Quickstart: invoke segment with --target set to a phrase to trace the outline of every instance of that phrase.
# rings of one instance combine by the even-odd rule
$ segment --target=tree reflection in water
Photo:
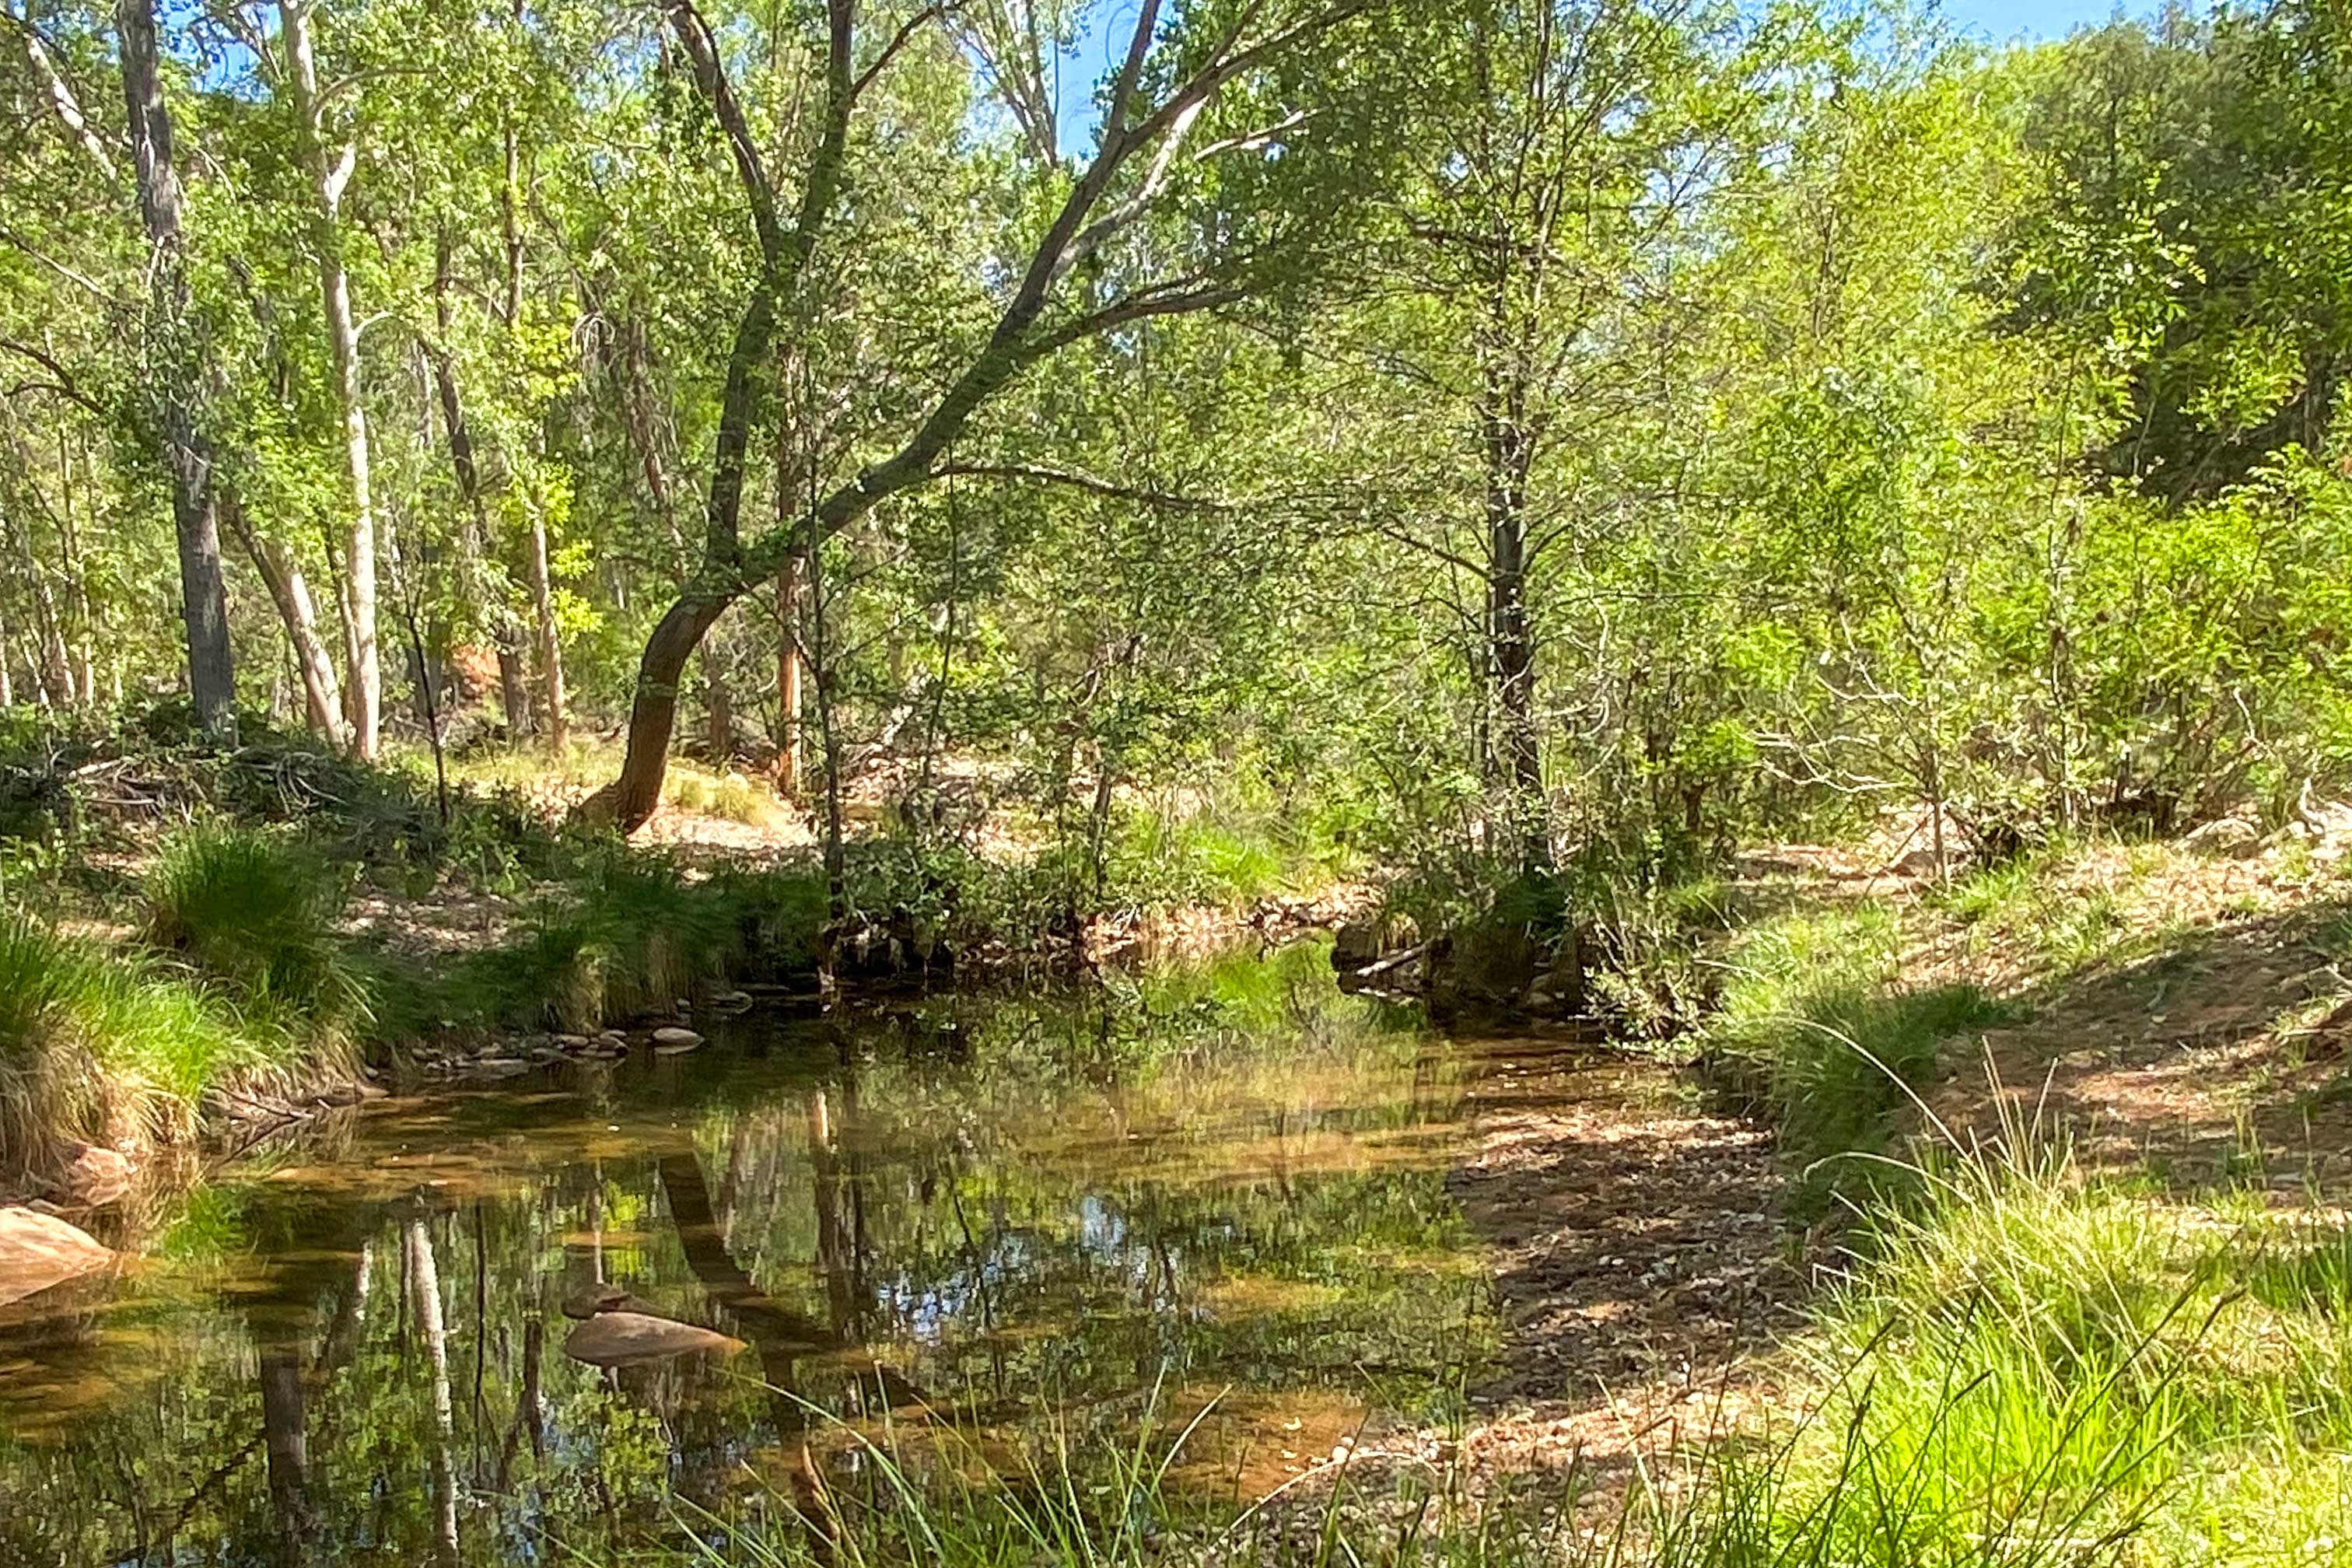
[[[1461,1109],[1461,1072],[1433,1043],[1333,991],[1314,949],[1070,994],[944,999],[864,1018],[744,1024],[705,1052],[395,1105],[310,1148],[197,1194],[149,1240],[161,1262],[102,1297],[21,1307],[0,1325],[0,1561],[41,1564],[247,1562],[473,1565],[546,1556],[551,1542],[598,1557],[670,1537],[683,1518],[755,1516],[772,1528],[820,1509],[825,1485],[855,1483],[854,1430],[932,1437],[937,1464],[1011,1468],[1050,1429],[1078,1450],[1129,1435],[1152,1390],[1177,1405],[1233,1388],[1234,1418],[1196,1436],[1201,1476],[1228,1475],[1269,1441],[1250,1413],[1305,1402],[1432,1407],[1494,1343],[1482,1271],[1442,1179]],[[596,1281],[746,1342],[746,1355],[601,1373],[551,1349],[566,1297]]]

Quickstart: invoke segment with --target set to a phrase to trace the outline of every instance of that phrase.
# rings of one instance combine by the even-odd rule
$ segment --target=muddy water
[[[123,1271],[0,1310],[0,1564],[469,1563],[637,1560],[782,1517],[813,1474],[853,1489],[876,1442],[924,1477],[1018,1475],[1045,1451],[1105,1452],[1146,1425],[1162,1446],[1205,1407],[1170,1474],[1197,1496],[1259,1495],[1373,1422],[1440,1416],[1496,1353],[1491,1281],[1444,1174],[1465,1138],[1466,1065],[1438,1041],[1332,988],[1320,950],[1309,948],[1051,996],[935,1001],[887,1012],[736,1021],[698,1053],[576,1067],[370,1108],[125,1224],[138,1259]],[[646,1313],[721,1331],[743,1349],[603,1371],[568,1356],[566,1303],[601,1285]]]

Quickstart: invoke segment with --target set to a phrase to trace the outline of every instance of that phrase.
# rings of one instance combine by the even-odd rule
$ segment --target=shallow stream
[[[990,1481],[1142,1441],[1172,1457],[1166,1484],[1208,1502],[1259,1497],[1374,1424],[1444,1420],[1497,1352],[1487,1263],[1444,1179],[1465,1138],[1471,1060],[1406,1017],[1335,990],[1322,948],[1308,946],[1047,994],[940,998],[811,1018],[754,1015],[717,1026],[700,1051],[579,1065],[361,1108],[123,1222],[129,1267],[0,1310],[0,1564],[454,1564],[663,1559],[743,1527],[782,1529],[810,1483],[853,1488],[888,1454],[911,1475]],[[646,1314],[718,1330],[743,1348],[610,1370],[565,1353],[576,1314],[599,1289]]]

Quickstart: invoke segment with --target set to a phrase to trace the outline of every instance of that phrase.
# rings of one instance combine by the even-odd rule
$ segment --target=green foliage
[[[668,857],[616,844],[586,845],[518,921],[519,933],[495,948],[464,956],[440,988],[428,994],[425,1026],[446,1021],[526,1028],[550,1026],[587,1033],[647,1011],[662,1011],[702,984],[739,973],[747,955],[777,973],[803,974],[813,970],[825,907],[823,880],[806,870],[731,871],[697,877]]]
[[[2020,1168],[1969,1159],[1932,1172],[1925,1207],[1880,1226],[1875,1261],[1835,1296],[1806,1357],[1828,1396],[1792,1456],[1835,1554],[1880,1552],[1891,1518],[1903,1523],[1886,1562],[1979,1563],[1989,1533],[2006,1542],[2000,1561],[2048,1561],[2057,1539],[2136,1541],[2147,1562],[2226,1563],[2274,1555],[2283,1562],[2325,1558],[2344,1504],[2335,1458],[2352,1438],[2352,1344],[2342,1332],[2332,1259],[2345,1245],[2340,1221],[2264,1218],[2252,1197],[2239,1205],[2243,1229],[2081,1174],[2046,1152]]]

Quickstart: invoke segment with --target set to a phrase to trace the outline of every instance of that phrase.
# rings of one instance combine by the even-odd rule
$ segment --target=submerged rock
[[[117,1255],[79,1228],[52,1215],[24,1207],[0,1208],[0,1306],[16,1301],[109,1265]]]
[[[656,1051],[661,1054],[677,1054],[693,1050],[706,1043],[704,1037],[693,1030],[678,1026],[668,1026],[655,1030],[652,1037]]]
[[[617,1310],[596,1313],[575,1328],[565,1340],[564,1352],[573,1359],[601,1368],[620,1368],[646,1364],[680,1356],[708,1354],[730,1355],[745,1348],[742,1342],[713,1331],[645,1313]]]

